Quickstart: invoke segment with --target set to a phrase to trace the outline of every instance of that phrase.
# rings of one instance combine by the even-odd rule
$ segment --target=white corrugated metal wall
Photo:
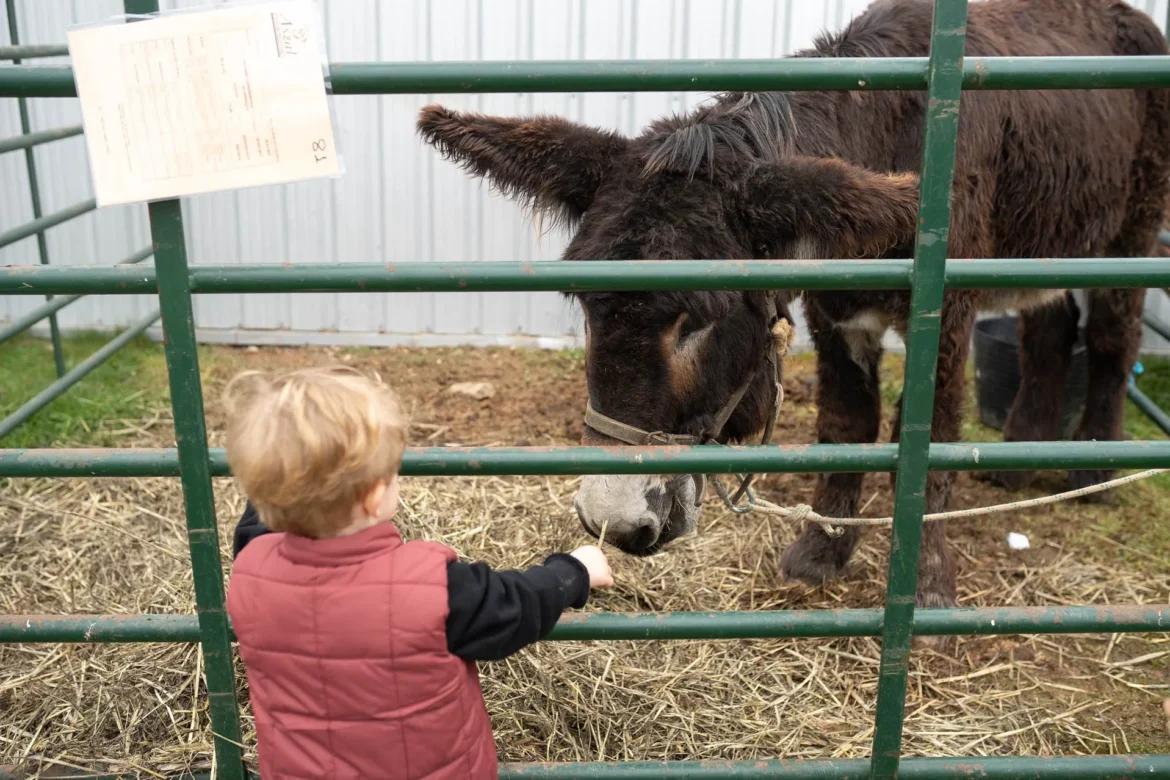
[[[504,114],[550,112],[631,133],[656,116],[694,106],[705,95],[688,93],[554,94],[339,96],[334,99],[347,171],[341,179],[190,198],[184,205],[192,263],[476,261],[556,259],[564,243],[563,234],[540,235],[513,204],[493,195],[422,146],[412,130],[419,107],[437,99],[448,105]],[[819,30],[840,28],[867,0],[329,0],[323,5],[331,61],[685,58],[755,58],[781,56],[808,45]],[[241,343],[453,344],[534,343],[551,346],[576,342],[580,319],[572,304],[553,293],[478,293],[455,295],[276,294],[197,296],[195,312],[202,340]],[[113,263],[149,242],[144,206],[103,208],[47,232],[53,264]],[[101,20],[120,13],[121,0],[16,0],[22,43],[61,43],[69,25]],[[36,158],[46,214],[92,195],[83,138],[78,137],[38,147]],[[109,329],[130,323],[155,304],[148,296],[93,296],[69,306],[59,316],[64,329]],[[23,154],[0,155],[0,231],[31,219]],[[76,99],[31,100],[33,130],[80,122]],[[34,238],[0,250],[0,265],[37,263]],[[0,138],[20,132],[16,100],[0,100]],[[0,297],[0,323],[40,303],[27,297]],[[1161,23],[1168,0],[1135,0]],[[1170,320],[1170,302],[1151,293],[1150,305]],[[1148,334],[1149,348],[1169,348],[1170,344]],[[163,0],[164,9],[205,3]]]

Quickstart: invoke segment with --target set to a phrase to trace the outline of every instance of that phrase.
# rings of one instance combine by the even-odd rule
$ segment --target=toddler
[[[565,608],[585,606],[591,588],[612,586],[612,574],[603,552],[591,545],[523,571],[493,571],[486,564],[459,562],[451,549],[432,541],[403,542],[392,520],[398,505],[398,474],[407,435],[401,407],[390,390],[345,367],[295,370],[272,378],[252,371],[239,375],[227,386],[227,457],[248,504],[236,532],[227,606],[246,669],[257,732],[260,776],[268,780],[411,778],[477,780],[497,777],[497,758],[475,661],[502,659],[547,636]]]

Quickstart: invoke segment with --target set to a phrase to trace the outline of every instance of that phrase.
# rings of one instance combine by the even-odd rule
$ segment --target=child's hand
[[[598,546],[588,545],[579,548],[570,555],[580,561],[588,571],[590,589],[601,588],[609,588],[614,585],[613,574],[610,566],[604,553]]]

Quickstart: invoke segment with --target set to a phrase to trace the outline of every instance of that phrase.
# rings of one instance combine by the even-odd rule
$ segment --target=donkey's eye
[[[695,338],[700,337],[710,331],[715,323],[704,323],[693,318],[687,317],[680,330],[679,339],[680,346]]]
[[[688,313],[682,312],[664,335],[665,343],[669,344],[671,349],[680,350],[690,348],[701,340],[703,336],[711,330],[713,323],[705,323],[692,317]]]

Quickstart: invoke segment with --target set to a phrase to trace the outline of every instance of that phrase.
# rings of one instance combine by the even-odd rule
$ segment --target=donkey
[[[426,106],[417,123],[422,138],[474,176],[484,177],[501,193],[573,230],[565,260],[910,257],[916,231],[925,96],[922,92],[725,93],[688,114],[659,119],[634,138],[552,117],[501,118]],[[1164,90],[982,91],[963,95],[949,235],[949,255],[974,258],[1150,256],[1170,188],[1170,98]],[[576,293],[585,316],[588,403],[584,444],[603,445],[632,440],[687,441],[745,442],[767,427],[776,389],[768,363],[771,324],[787,315],[788,295],[748,292]],[[965,396],[964,368],[977,311],[1023,310],[1024,377],[1008,438],[1055,438],[1048,387],[1063,384],[1074,320],[1061,291],[949,290],[943,307],[931,439],[958,440]],[[879,434],[881,337],[889,327],[906,336],[908,291],[805,291],[802,298],[817,357],[817,438],[824,443],[873,443]],[[1149,17],[1118,0],[988,0],[969,7],[967,55],[1164,55],[1167,43]],[[648,555],[696,525],[699,479],[664,476],[586,476],[574,501],[583,526],[631,554]],[[1091,290],[1089,296],[1090,401],[1077,435],[1082,439],[1119,439],[1126,381],[1140,340],[1141,290]],[[929,54],[932,5],[928,0],[878,0],[837,35],[824,35],[798,57],[919,57]],[[851,526],[835,537],[810,524],[782,556],[782,575],[818,584],[839,575],[859,542],[859,531]],[[956,570],[941,521],[924,529],[917,603],[928,608],[956,605]],[[863,474],[821,474],[811,505],[824,516],[856,516]],[[927,511],[943,511],[954,474],[933,472],[928,476]],[[1073,485],[1099,482],[1107,472],[1074,472]]]

